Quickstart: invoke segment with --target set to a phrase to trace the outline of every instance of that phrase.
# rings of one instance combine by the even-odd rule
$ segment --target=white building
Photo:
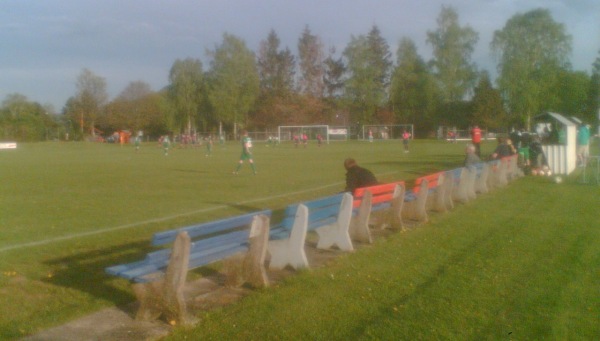
[[[568,174],[575,170],[577,163],[576,147],[577,125],[576,123],[557,113],[548,112],[537,116],[533,119],[538,123],[549,123],[557,129],[564,129],[566,144],[547,144],[543,145],[543,149],[546,156],[549,168],[556,174]]]

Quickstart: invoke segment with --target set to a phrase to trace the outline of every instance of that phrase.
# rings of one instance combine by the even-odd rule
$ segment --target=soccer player
[[[242,142],[242,151],[239,162],[233,174],[238,174],[239,171],[244,161],[247,160],[252,168],[254,176],[256,173],[256,169],[253,160],[251,152],[252,143],[251,139],[248,135],[248,131],[244,130],[242,132],[241,144]]]
[[[403,134],[402,135],[404,149],[404,153],[408,153],[409,151],[409,142],[411,135],[407,130],[404,130]]]
[[[168,156],[168,153],[170,145],[170,140],[168,135],[164,135],[162,139],[162,144],[165,157],[166,156]]]
[[[213,139],[211,134],[209,134],[206,138],[206,152],[205,156],[208,157],[212,155],[212,153]]]
[[[140,148],[141,140],[141,134],[137,133],[139,134],[135,137],[134,143],[135,147],[135,152],[138,153]]]

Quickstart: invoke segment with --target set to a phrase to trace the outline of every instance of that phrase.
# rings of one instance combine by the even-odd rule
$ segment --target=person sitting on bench
[[[474,165],[482,162],[481,160],[477,155],[475,146],[471,144],[468,144],[465,150],[465,155],[464,166],[467,167],[474,166]]]
[[[346,186],[345,191],[353,193],[356,188],[372,186],[378,184],[377,180],[373,173],[369,170],[365,168],[359,166],[353,158],[347,158],[344,162],[344,166],[346,170]]]

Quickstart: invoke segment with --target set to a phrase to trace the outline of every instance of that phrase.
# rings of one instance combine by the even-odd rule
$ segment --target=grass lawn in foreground
[[[343,158],[351,156],[376,173],[381,181],[410,180],[433,171],[454,168],[462,162],[463,144],[449,144],[437,141],[416,141],[411,144],[411,153],[403,154],[401,142],[371,143],[353,141],[320,147],[311,144],[307,149],[284,145],[274,148],[256,142],[254,152],[259,174],[254,177],[246,164],[238,176],[231,175],[240,153],[238,144],[215,145],[213,156],[205,157],[205,149],[175,149],[165,158],[157,144],[145,144],[137,155],[132,148],[106,144],[66,143],[21,144],[17,150],[0,152],[0,272],[0,317],[0,339],[15,339],[40,329],[60,324],[104,307],[128,303],[134,299],[128,282],[103,274],[106,266],[139,259],[149,250],[149,239],[154,232],[265,208],[280,209],[288,204],[338,192],[343,189]],[[531,291],[542,299],[546,291],[538,287],[549,276],[561,277],[567,271],[560,266],[583,259],[586,264],[569,270],[567,278],[580,278],[567,286],[573,299],[592,303],[588,315],[561,300],[548,313],[561,315],[564,321],[578,320],[584,332],[598,331],[589,326],[589,316],[598,316],[598,286],[598,236],[584,227],[595,217],[581,212],[594,212],[599,188],[570,182],[559,187],[537,179],[524,179],[506,189],[483,197],[472,205],[477,207],[502,195],[508,196],[498,203],[472,211],[462,206],[447,215],[433,217],[433,223],[344,258],[338,265],[359,269],[361,274],[378,269],[388,272],[352,276],[352,281],[332,281],[327,270],[302,274],[279,288],[264,291],[217,315],[208,314],[202,326],[216,335],[234,332],[215,329],[210,324],[211,319],[247,318],[250,326],[253,318],[236,312],[256,300],[256,311],[270,311],[280,304],[268,300],[291,291],[289,300],[301,302],[293,294],[306,293],[304,298],[315,303],[289,308],[307,312],[304,318],[325,328],[302,335],[319,335],[343,338],[353,335],[378,338],[375,331],[403,328],[409,320],[383,319],[374,312],[403,311],[402,316],[426,313],[425,309],[412,309],[409,305],[432,307],[420,326],[414,324],[415,335],[437,335],[431,329],[432,323],[446,314],[442,302],[474,291],[462,277],[477,279],[481,271],[462,272],[461,261],[483,262],[482,269],[490,257],[527,277],[518,286],[507,274],[505,298],[522,305],[516,316],[532,320],[527,326],[542,324],[542,315],[524,312],[531,305],[520,297]],[[560,232],[550,233],[541,246],[527,245],[538,240],[533,232],[524,233],[531,237],[520,242],[523,249],[555,245],[574,249],[573,260],[568,257],[546,266],[517,262],[504,252],[492,253],[499,232],[491,228],[504,221],[530,225],[533,231],[544,231],[546,222],[525,213],[521,219],[511,219],[533,202],[552,212],[550,223],[571,219]],[[444,300],[415,295],[402,304],[386,305],[365,295],[365,283],[375,297],[389,297],[388,303],[395,302],[392,295],[398,288],[387,281],[399,276],[398,285],[406,285],[408,277],[415,288],[435,288],[433,284],[446,278],[446,274],[460,277],[447,279],[447,286],[459,285],[460,291],[447,290]],[[454,320],[441,319],[439,335],[452,335],[457,327],[455,321],[476,321],[489,327],[465,335],[495,335],[494,323],[499,317],[488,312],[474,315],[468,306],[452,312]],[[495,302],[496,293],[482,285],[477,306]],[[563,242],[563,230],[584,241],[571,247]],[[315,292],[334,297],[365,297],[357,300],[319,300]],[[346,315],[353,317],[337,326],[327,322],[331,317]],[[543,202],[551,197],[569,204],[549,206]],[[392,257],[409,259],[386,270]],[[339,280],[346,274],[336,266],[329,271]],[[481,239],[488,254],[478,255],[475,248]],[[576,330],[562,322],[559,331],[565,335]],[[362,329],[349,334],[346,328],[358,322]],[[334,310],[334,315],[311,319],[316,314]],[[371,285],[375,277],[386,281],[384,286]],[[473,220],[473,227],[451,228],[464,223]],[[451,245],[464,252],[467,258],[458,257]],[[503,311],[503,305],[490,305],[491,311]],[[442,247],[431,247],[430,243],[437,237],[445,238],[435,242]],[[542,276],[529,287],[527,279]],[[494,147],[492,142],[483,147],[487,153]],[[436,225],[457,219],[445,228]],[[290,318],[267,318],[289,322]],[[465,333],[474,326],[465,323]],[[479,214],[469,220],[465,214]],[[370,322],[386,323],[384,328]],[[517,320],[507,313],[507,321]],[[412,324],[422,319],[417,315]],[[240,327],[245,322],[233,322]]]
[[[204,313],[200,324],[191,329],[179,329],[167,340],[417,340],[595,340],[600,334],[600,217],[597,213],[598,188],[572,183],[557,185],[543,179],[530,177],[518,181],[443,215],[435,215],[430,223],[404,233],[399,233],[370,247],[344,257],[331,266],[294,277],[278,288],[265,290],[221,311]]]

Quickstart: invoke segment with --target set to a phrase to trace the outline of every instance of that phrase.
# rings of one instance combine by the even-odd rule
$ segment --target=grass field
[[[287,339],[305,337],[313,339],[388,339],[399,334],[400,339],[418,338],[495,339],[512,336],[516,339],[585,339],[599,334],[600,219],[597,214],[599,187],[577,183],[574,178],[559,186],[540,178],[527,178],[444,215],[434,215],[431,223],[408,233],[398,234],[367,249],[342,258],[334,267],[297,276],[277,289],[261,292],[230,308],[203,316],[203,322],[196,331],[180,330],[173,338],[200,337],[219,339]],[[142,257],[154,232],[264,208],[279,209],[290,203],[338,192],[343,189],[343,158],[351,156],[378,175],[379,181],[410,180],[424,173],[456,167],[462,162],[463,145],[432,141],[414,141],[408,154],[402,153],[401,143],[335,143],[319,148],[311,144],[307,149],[283,145],[274,148],[255,143],[256,177],[246,164],[239,175],[231,175],[241,150],[237,144],[216,145],[212,156],[206,158],[204,149],[174,149],[166,158],[156,144],[144,145],[138,154],[130,147],[102,144],[70,143],[22,144],[17,150],[0,151],[0,295],[0,339],[14,339],[109,306],[126,304],[134,299],[127,281],[104,275],[104,267]],[[484,154],[494,148],[492,143],[483,147]]]

